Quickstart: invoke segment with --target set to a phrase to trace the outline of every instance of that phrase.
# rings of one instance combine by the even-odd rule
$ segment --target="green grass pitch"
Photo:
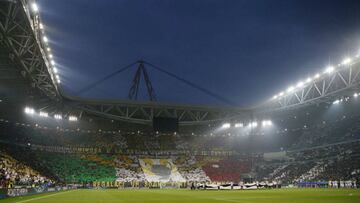
[[[11,198],[3,200],[0,200],[0,203],[23,203],[27,202],[32,203],[114,203],[140,203],[144,202],[155,203],[203,203],[222,202],[255,203],[263,202],[267,203],[271,202],[278,203],[335,203],[343,202],[360,203],[360,189],[290,189],[239,191],[200,191],[165,189],[164,190],[148,189],[132,189],[118,190],[114,189],[102,190],[88,190],[76,190],[54,193],[50,193],[21,197]]]

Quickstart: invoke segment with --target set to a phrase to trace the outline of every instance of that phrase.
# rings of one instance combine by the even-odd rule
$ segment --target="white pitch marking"
[[[42,199],[49,197],[58,195],[67,193],[72,192],[75,190],[70,190],[72,191],[61,192],[59,193],[51,194],[44,196],[33,198],[20,201],[14,202],[16,203],[20,203],[27,202],[35,200]]]

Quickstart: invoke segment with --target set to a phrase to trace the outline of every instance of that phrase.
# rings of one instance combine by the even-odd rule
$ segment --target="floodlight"
[[[334,67],[332,66],[328,66],[325,71],[325,73],[332,73],[334,71]]]
[[[360,95],[358,93],[354,93],[353,97],[354,96],[356,98]]]
[[[340,102],[340,100],[336,100],[332,103],[335,104],[341,103]]]
[[[51,54],[49,54],[49,58],[53,58],[53,55]]]
[[[41,118],[42,117],[48,117],[48,113],[46,112],[42,112],[41,110],[39,114]]]
[[[267,126],[272,126],[272,121],[270,120],[263,120],[262,122],[262,126],[266,127]]]
[[[277,99],[278,97],[279,96],[275,95],[274,94],[273,99]]]
[[[311,78],[310,77],[306,79],[306,83],[307,83],[311,82]]]
[[[257,127],[258,125],[259,124],[255,121],[250,123],[250,127]]]
[[[350,64],[349,63],[353,60],[351,58],[345,58],[342,63],[344,65]]]
[[[57,75],[55,76],[58,81],[59,79],[59,75]]]
[[[34,114],[35,112],[35,110],[34,109],[29,107],[25,107],[24,111],[25,111],[26,114]]]
[[[262,126],[266,126],[267,125],[267,121],[265,120],[262,121]]]
[[[239,128],[243,127],[243,123],[235,123],[235,128]]]
[[[40,29],[44,29],[44,27],[42,23],[40,23],[39,26]]]
[[[272,121],[271,120],[267,120],[267,124],[268,126],[272,126]]]
[[[279,96],[283,96],[284,94],[284,92],[280,92],[279,95]]]
[[[62,119],[62,115],[58,114],[55,114],[54,117],[55,119],[60,120]]]
[[[318,72],[316,75],[315,73],[314,79],[316,79],[320,77],[320,74]]]
[[[61,83],[60,79],[57,79],[57,83],[60,84]]]
[[[294,89],[293,85],[292,87],[291,85],[287,90],[288,93],[292,92]]]
[[[39,10],[38,5],[36,3],[32,3],[31,6],[31,7],[33,11],[33,12],[37,13]]]
[[[48,38],[45,36],[44,35],[43,40],[44,42],[48,42]]]
[[[69,116],[68,120],[71,121],[77,121],[79,119],[75,116]]]
[[[51,65],[55,65],[55,62],[56,61],[52,60],[50,61]]]
[[[231,124],[229,123],[224,123],[222,126],[222,128],[226,128],[224,129],[230,128]]]
[[[51,48],[49,47],[47,47],[47,51],[51,51]]]
[[[302,87],[304,83],[301,81],[297,84],[297,86],[295,87],[301,88]]]
[[[54,73],[58,73],[58,71],[56,67],[53,68]]]

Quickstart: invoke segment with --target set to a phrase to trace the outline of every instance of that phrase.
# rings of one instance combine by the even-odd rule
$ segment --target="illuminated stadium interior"
[[[64,72],[64,66],[56,61],[57,45],[47,33],[54,32],[56,26],[46,24],[46,13],[40,5],[44,1],[26,0],[0,0],[0,202],[191,202],[195,200],[201,202],[358,202],[360,198],[360,88],[360,50],[353,52],[348,51],[341,59],[323,67],[319,65],[287,87],[280,89],[272,88],[276,93],[264,100],[244,107],[211,90],[211,86],[185,79],[187,75],[175,74],[173,70],[142,59],[118,67],[82,84],[76,93],[69,91],[69,81],[59,73]],[[153,71],[157,71],[170,79],[217,101],[223,105],[185,103],[162,100],[155,84],[151,79]],[[86,92],[92,91],[127,70],[134,70],[126,99],[81,96]],[[346,6],[357,5],[357,23],[360,22],[360,4],[349,0]],[[145,100],[137,99],[145,94]],[[170,88],[169,94],[177,91]],[[212,193],[205,190],[217,190]],[[285,77],[283,82],[290,81]],[[201,1],[205,5],[210,2]]]

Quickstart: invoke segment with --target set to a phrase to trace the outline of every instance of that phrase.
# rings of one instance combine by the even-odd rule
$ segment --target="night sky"
[[[303,79],[322,71],[329,64],[338,64],[344,57],[355,55],[360,48],[360,0],[340,0],[336,1],[326,0],[246,0],[90,0],[37,0],[41,16],[60,75],[63,89],[67,94],[75,95],[78,90],[104,76],[137,60],[143,59],[226,98],[243,107],[252,106],[265,101],[281,91]],[[168,102],[217,105],[223,105],[223,103],[164,74],[148,67],[148,71],[159,101]],[[135,70],[135,66],[80,96],[91,98],[99,98],[126,99]],[[142,82],[140,100],[147,100],[147,95]]]

